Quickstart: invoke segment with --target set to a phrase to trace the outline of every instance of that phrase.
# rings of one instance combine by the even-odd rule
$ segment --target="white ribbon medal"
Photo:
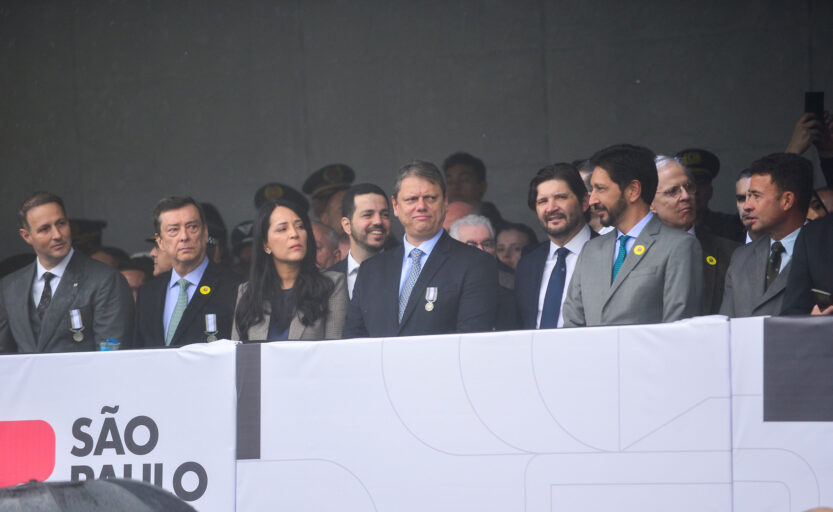
[[[212,342],[217,340],[216,334],[217,334],[216,318],[216,314],[205,314],[205,323],[207,338],[207,342]]]
[[[73,333],[73,340],[80,343],[83,339],[83,332],[84,327],[82,318],[79,309],[74,309],[70,311],[70,317],[71,327],[70,329]]]
[[[426,299],[425,310],[429,312],[433,311],[434,307],[434,303],[437,299],[438,295],[438,287],[427,287],[425,297]]]

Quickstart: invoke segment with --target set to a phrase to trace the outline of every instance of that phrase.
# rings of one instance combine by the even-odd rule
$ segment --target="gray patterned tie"
[[[411,262],[411,267],[410,272],[399,297],[399,322],[401,323],[410,295],[421,271],[420,258],[423,252],[417,248],[414,248],[409,255]]]
[[[166,346],[169,346],[188,303],[188,299],[187,290],[190,284],[188,280],[183,278],[178,281],[179,289],[179,293],[176,304],[169,323],[168,330],[165,342]]]

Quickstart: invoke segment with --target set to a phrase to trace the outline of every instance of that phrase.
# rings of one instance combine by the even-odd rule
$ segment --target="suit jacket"
[[[722,300],[725,282],[725,277],[733,253],[741,244],[732,240],[715,235],[703,229],[695,229],[696,236],[700,243],[703,255],[703,290],[702,315],[718,314]]]
[[[700,313],[702,297],[702,252],[696,239],[687,233],[664,225],[655,214],[637,238],[618,273],[615,280],[611,283],[614,250],[618,231],[613,230],[586,243],[579,256],[562,310],[565,327],[580,326],[642,324],[668,322],[696,316]]]
[[[783,301],[782,314],[795,315],[809,314],[815,304],[811,289],[816,288],[833,294],[833,214],[806,224],[798,236],[795,245]]]
[[[240,277],[229,269],[210,261],[198,286],[183,314],[172,339],[170,345],[177,346],[207,341],[205,314],[215,314],[218,332],[216,339],[226,339],[230,338],[238,287],[240,283]],[[158,276],[139,289],[136,304],[136,319],[135,346],[140,347],[165,347],[165,337],[163,317],[167,290],[171,277],[171,270]]]
[[[550,248],[550,241],[548,238],[522,257],[515,271],[515,293],[521,329],[536,329],[539,299],[544,269]],[[590,229],[590,239],[598,237],[598,233]],[[569,287],[569,282],[564,284]]]
[[[111,338],[118,340],[123,348],[130,348],[132,344],[134,304],[131,291],[123,276],[113,268],[91,259],[76,249],[69,262],[42,320],[39,336],[35,339],[30,320],[30,309],[35,307],[31,293],[36,270],[36,262],[32,263],[8,276],[0,282],[0,352],[20,352],[24,353],[86,351],[98,350],[98,342]],[[80,310],[83,326],[83,340],[75,341],[71,332],[70,310]]]
[[[768,315],[776,315],[780,313],[788,277],[792,264],[792,259],[782,270],[769,287],[765,289],[766,270],[769,258],[771,240],[769,236],[764,236],[755,241],[738,248],[733,254],[729,268],[726,275],[724,291],[720,314],[735,318]]]
[[[398,319],[399,287],[404,251],[403,245],[383,252],[365,261],[361,264],[348,311],[344,332],[344,338],[406,336],[468,332],[489,331],[494,327],[498,293],[497,267],[495,257],[453,239],[444,231],[426,261],[410,296],[400,325]],[[431,311],[425,310],[427,287],[437,287],[437,298]]]
[[[346,275],[347,271],[347,258],[345,258],[336,263],[326,270],[328,271],[339,272]]]
[[[519,329],[519,323],[514,293],[515,283],[515,276],[512,268],[499,261],[497,262],[498,272],[498,283],[497,314],[494,328],[498,331],[504,331]]]
[[[326,316],[319,319],[309,326],[303,325],[301,313],[296,312],[290,323],[288,335],[288,340],[308,340],[339,339],[341,336],[348,304],[348,299],[345,274],[332,271],[321,271],[324,275],[334,282],[335,287],[328,299],[328,312]],[[271,302],[264,302],[264,320],[248,328],[248,341],[260,341],[267,340],[269,330],[271,310]],[[231,339],[236,341],[241,339],[235,317],[232,328]],[[239,286],[238,302],[244,291],[249,283],[244,283]]]

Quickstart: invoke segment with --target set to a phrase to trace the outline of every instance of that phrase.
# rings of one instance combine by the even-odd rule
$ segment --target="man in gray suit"
[[[764,235],[760,238],[736,250],[732,258],[726,277],[723,298],[720,313],[731,317],[743,317],[780,314],[795,242],[804,222],[811,198],[813,169],[810,161],[800,156],[787,153],[775,153],[753,162],[750,167],[751,179],[743,209],[750,223],[749,228]]]
[[[134,315],[132,293],[123,276],[115,269],[93,260],[72,248],[70,226],[61,198],[48,192],[37,192],[22,203],[18,213],[21,237],[35,250],[36,258],[33,263],[6,277],[0,284],[0,352],[64,352],[97,350],[98,342],[112,338],[118,340],[123,348],[131,347]]]
[[[703,292],[702,315],[717,314],[721,304],[725,277],[733,251],[740,246],[738,242],[712,234],[708,229],[695,227],[696,213],[695,203],[696,187],[693,175],[676,157],[658,156],[656,162],[658,177],[657,192],[650,209],[664,224],[687,232],[696,237],[700,244],[703,252]]]
[[[563,309],[564,327],[637,324],[668,322],[698,315],[701,311],[702,289],[702,252],[696,239],[685,232],[666,226],[650,210],[658,182],[653,152],[646,148],[629,145],[617,145],[599,151],[590,159],[594,169],[591,181],[590,206],[598,213],[602,225],[617,228],[585,243],[576,265]]]

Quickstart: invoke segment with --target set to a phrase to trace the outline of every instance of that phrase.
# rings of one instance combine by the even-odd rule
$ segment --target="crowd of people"
[[[762,156],[740,172],[736,181],[737,215],[709,210],[713,181],[720,170],[719,157],[704,149],[685,149],[673,155],[658,155],[648,148],[625,144],[602,148],[589,159],[548,165],[530,176],[527,204],[539,219],[542,243],[531,227],[504,219],[496,205],[483,199],[488,188],[483,161],[467,153],[453,153],[441,167],[419,159],[402,166],[390,184],[355,183],[355,171],[343,164],[328,165],[312,174],[299,191],[279,182],[265,185],[255,193],[256,219],[238,224],[229,235],[217,208],[188,197],[165,197],[154,206],[150,256],[134,258],[112,247],[75,248],[63,199],[49,192],[35,192],[21,203],[18,214],[21,238],[34,249],[34,255],[11,258],[2,265],[20,267],[0,280],[0,353],[98,350],[100,341],[117,340],[123,348],[178,346],[227,338],[244,342],[407,336],[504,330],[658,323],[717,313],[729,316],[833,314],[833,214],[833,122],[826,112],[822,120],[810,113],[800,118],[785,152]],[[813,164],[801,155],[815,144],[828,187],[813,189]],[[402,238],[391,236],[391,214],[405,230]]]

